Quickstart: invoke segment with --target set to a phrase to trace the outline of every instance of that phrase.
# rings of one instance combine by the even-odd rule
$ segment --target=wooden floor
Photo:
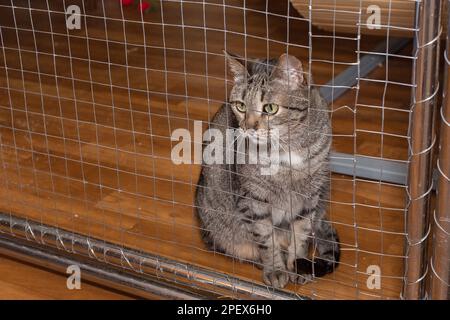
[[[116,292],[110,289],[98,286],[91,283],[82,282],[80,290],[68,290],[66,284],[67,276],[39,267],[0,255],[0,300],[11,299],[25,300],[46,299],[62,299],[66,300],[71,299],[101,299],[116,300],[131,299],[131,297],[122,293]]]
[[[158,10],[145,16],[145,35],[138,13],[123,9],[128,22],[122,24],[119,2],[107,2],[107,33],[104,28],[104,19],[87,18],[88,29],[70,31],[70,47],[60,14],[52,14],[52,30],[45,11],[33,10],[33,22],[29,17],[29,10],[15,9],[16,20],[26,27],[16,33],[11,9],[0,6],[1,35],[4,47],[0,52],[0,210],[6,212],[127,246],[242,277],[260,283],[262,274],[255,266],[238,262],[206,249],[200,238],[198,224],[193,213],[193,196],[200,169],[198,165],[174,165],[170,159],[171,146],[170,135],[174,128],[187,128],[192,132],[194,120],[208,121],[226,98],[230,83],[225,81],[223,49],[251,57],[277,56],[286,51],[287,27],[289,22],[289,51],[307,64],[309,51],[303,46],[308,45],[308,23],[294,18],[288,22],[278,15],[286,14],[286,5],[273,1],[270,6],[269,26],[266,31],[266,16],[257,10],[265,10],[265,1],[250,1],[245,20],[241,9],[227,6],[225,23],[223,7],[206,5],[207,31],[203,28],[202,8],[200,4],[185,3],[183,8],[185,28],[180,27],[180,2],[166,2],[163,9],[165,26],[161,28],[161,14]],[[404,187],[333,174],[330,178],[332,191],[328,214],[338,230],[342,246],[342,263],[336,272],[304,286],[290,285],[288,289],[315,298],[354,299],[399,298],[403,275],[404,213],[406,194]],[[409,83],[411,76],[411,59],[390,57],[388,75],[383,64],[367,77],[376,81],[388,78],[391,83],[360,80],[358,97],[354,88],[332,104],[333,151],[406,161],[407,157],[407,133],[410,102],[410,88],[396,83]],[[312,71],[316,84],[323,85],[348,66],[320,61],[331,59],[348,63],[357,61],[356,41],[314,38]],[[382,271],[381,288],[372,290],[366,286],[368,265],[379,265]],[[371,50],[381,38],[362,36],[361,50]],[[101,5],[89,11],[92,16],[103,16]],[[30,30],[34,29],[39,40],[35,42]],[[401,53],[410,55],[410,46]],[[315,29],[314,34],[326,34]]]

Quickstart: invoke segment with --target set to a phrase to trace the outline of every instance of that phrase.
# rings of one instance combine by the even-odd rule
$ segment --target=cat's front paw
[[[312,274],[308,274],[304,273],[306,274],[290,274],[290,280],[293,284],[294,283],[302,285],[308,283],[312,281],[314,277]]]
[[[271,286],[275,288],[282,288],[287,284],[289,280],[289,276],[287,272],[284,270],[264,270],[263,277],[263,279],[266,284]]]
[[[313,272],[313,266],[312,268],[313,263],[306,259],[302,258],[296,260],[294,266],[295,266],[295,270],[294,272],[290,274],[290,281],[293,283],[302,284],[300,285],[305,284],[312,281],[314,277]]]

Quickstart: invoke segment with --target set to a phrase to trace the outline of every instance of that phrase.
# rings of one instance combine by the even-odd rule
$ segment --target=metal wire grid
[[[408,96],[416,85],[408,77],[391,74],[398,63],[413,71],[418,54],[407,49],[399,53],[389,52],[390,30],[399,29],[406,34],[419,32],[419,27],[401,28],[386,21],[384,37],[368,37],[360,30],[364,28],[362,0],[355,10],[340,10],[336,0],[331,10],[334,19],[341,14],[353,16],[355,28],[352,35],[321,31],[314,26],[315,16],[328,10],[316,9],[317,1],[309,0],[307,17],[298,16],[288,2],[276,5],[267,1],[262,4],[250,1],[168,1],[156,2],[156,12],[148,14],[137,13],[114,2],[92,1],[74,1],[82,10],[82,30],[69,32],[65,26],[66,1],[33,3],[29,1],[0,1],[2,54],[0,90],[4,93],[1,103],[1,130],[3,209],[12,218],[16,216],[85,235],[89,238],[113,242],[123,249],[134,248],[143,254],[149,252],[223,272],[249,278],[251,283],[259,283],[255,266],[244,265],[217,252],[209,252],[197,242],[199,230],[191,219],[192,201],[198,167],[178,167],[172,164],[167,150],[174,145],[169,134],[177,127],[193,128],[193,120],[210,121],[218,106],[227,99],[230,82],[226,80],[226,65],[223,60],[222,48],[243,55],[247,61],[255,57],[272,57],[285,52],[304,58],[316,81],[317,87],[330,89],[334,145],[350,155],[408,163],[408,147],[396,154],[385,150],[387,145],[408,145],[410,120],[398,130],[395,126],[410,117],[412,103]],[[408,205],[407,187],[381,181],[370,180],[358,177],[354,163],[352,177],[330,175],[332,192],[329,204],[329,216],[340,232],[344,258],[338,272],[304,287],[292,286],[289,290],[315,298],[333,297],[372,298],[398,297],[404,277],[402,266],[406,257],[401,246],[407,235],[406,224],[395,225],[396,221],[405,219]],[[376,55],[385,57],[384,65],[368,76],[360,77],[360,60],[362,55]],[[365,288],[368,262],[382,266],[382,287],[378,291]],[[338,73],[350,66],[358,66],[354,85],[341,85],[333,82]],[[372,137],[377,137],[379,152],[362,148]],[[385,52],[372,52],[374,40],[387,43]],[[349,90],[341,100],[333,101],[334,91],[343,88]],[[409,100],[403,103],[393,98],[394,89]],[[369,91],[377,87],[381,96],[376,100]],[[124,253],[119,264],[130,268]],[[369,247],[376,240],[379,246]],[[373,193],[366,198],[362,192]],[[106,258],[94,254],[100,261]],[[298,29],[307,31],[300,35]]]

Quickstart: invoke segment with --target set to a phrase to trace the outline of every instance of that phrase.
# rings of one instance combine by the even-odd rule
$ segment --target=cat
[[[249,139],[269,137],[273,138],[272,131],[278,133],[280,147],[279,168],[275,174],[261,175],[259,164],[244,164],[228,163],[207,165],[203,162],[195,197],[195,208],[201,227],[203,240],[211,249],[239,259],[261,265],[263,272],[263,281],[268,285],[282,289],[289,281],[302,284],[312,280],[314,276],[321,276],[334,271],[338,264],[340,256],[340,246],[336,230],[326,218],[326,203],[329,192],[329,152],[331,144],[331,130],[327,104],[317,89],[308,84],[301,62],[293,55],[283,54],[277,59],[247,61],[225,52],[225,56],[235,84],[229,94],[229,103],[223,104],[211,121],[210,128],[219,129],[225,137],[227,128],[236,128]],[[308,258],[311,244],[313,244],[313,258]],[[210,142],[204,140],[204,147]],[[232,151],[236,152],[236,142]]]

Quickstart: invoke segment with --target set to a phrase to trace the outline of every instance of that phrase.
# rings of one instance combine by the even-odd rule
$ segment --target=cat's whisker
[[[279,145],[284,152],[288,153],[288,151],[286,151],[286,149],[281,145],[283,144],[279,144]]]
[[[240,134],[233,140],[232,144],[233,146],[235,142],[236,144],[236,141],[243,135],[241,134]]]
[[[245,134],[243,133],[245,132],[237,131],[240,132],[233,141],[232,144],[233,146],[235,142],[243,135]]]
[[[244,136],[244,138],[245,138],[246,133],[244,132],[243,132],[239,134],[234,141],[233,144],[233,146],[236,141],[237,139],[238,141],[237,142],[236,149],[239,149],[239,148],[241,144],[245,139],[241,139],[239,140],[238,139],[242,136]],[[235,152],[239,153],[239,151],[238,150]],[[245,150],[244,153],[245,155]]]

